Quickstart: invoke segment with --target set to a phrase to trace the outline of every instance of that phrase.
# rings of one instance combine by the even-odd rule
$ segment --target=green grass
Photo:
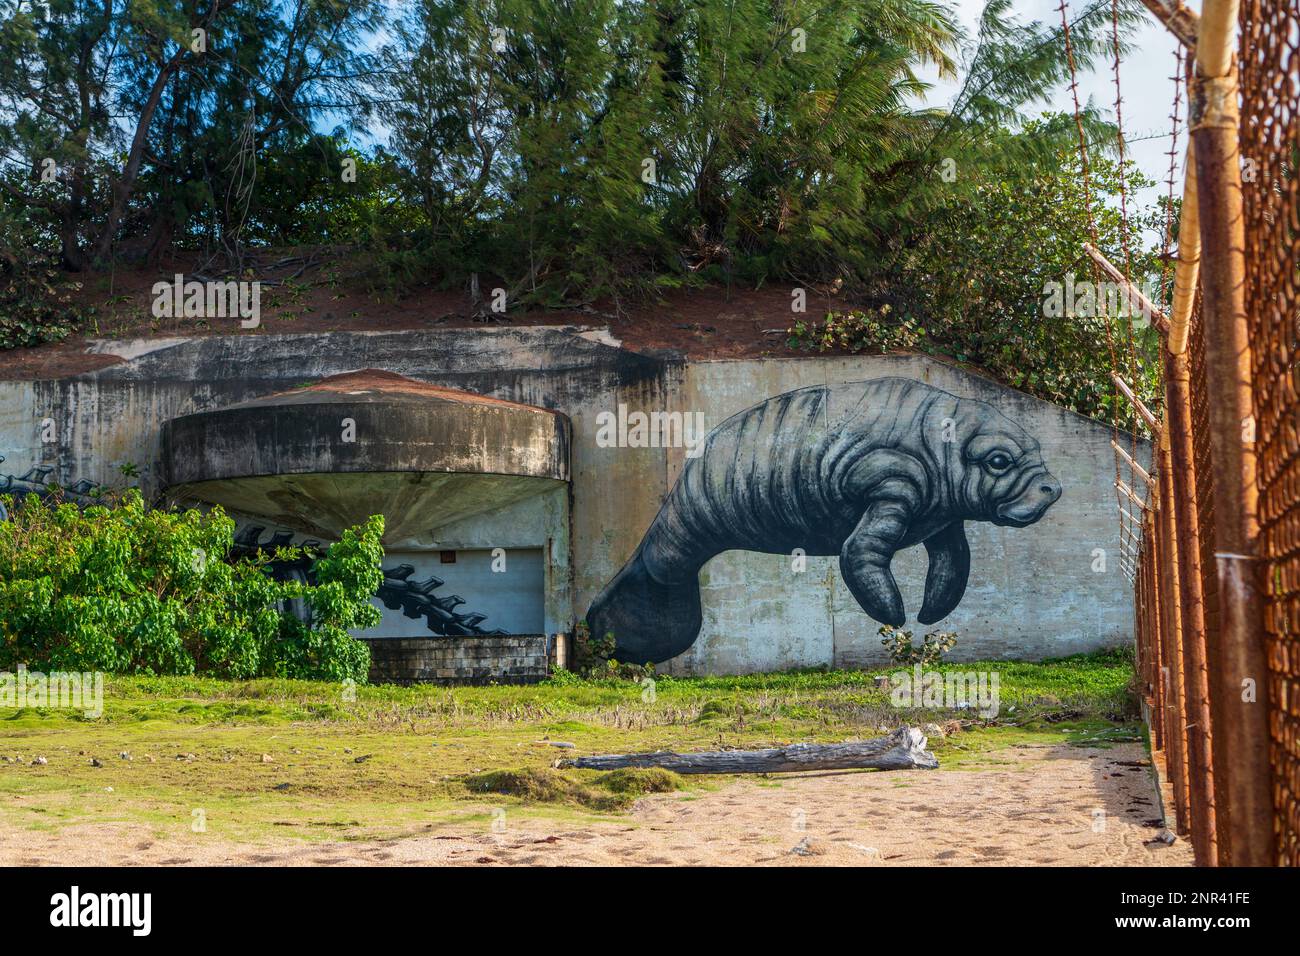
[[[86,822],[140,822],[163,834],[188,836],[194,811],[202,811],[209,832],[250,842],[291,835],[310,840],[370,838],[405,834],[452,822],[490,824],[493,812],[585,819],[623,811],[645,793],[686,791],[686,798],[721,781],[643,771],[556,771],[555,760],[577,754],[770,746],[799,741],[828,742],[875,736],[902,724],[943,724],[951,733],[930,739],[944,769],[1006,767],[1019,746],[1045,744],[1104,746],[1140,736],[1130,692],[1131,657],[1111,651],[1034,664],[1002,661],[947,665],[940,671],[996,671],[1002,711],[991,720],[970,711],[895,708],[874,678],[894,671],[815,670],[731,677],[657,678],[651,696],[643,685],[616,679],[582,680],[566,674],[538,685],[448,688],[360,686],[350,695],[338,684],[275,680],[233,682],[204,678],[107,678],[103,715],[95,720],[65,710],[0,708],[0,822],[42,830]]]
[[[540,684],[456,688],[369,686],[355,687],[355,700],[346,699],[342,686],[315,682],[279,680],[228,681],[197,677],[112,677],[106,683],[105,712],[96,725],[162,720],[183,724],[274,724],[304,722],[368,723],[383,726],[414,722],[493,724],[527,722],[547,724],[562,734],[568,725],[579,731],[590,725],[672,723],[715,720],[724,723],[757,719],[860,723],[861,709],[893,711],[887,691],[874,687],[875,678],[902,668],[871,671],[811,670],[724,677],[656,677],[654,701],[643,700],[643,686],[619,679],[582,680],[567,674]],[[995,661],[940,665],[938,672],[996,671],[1000,679],[1000,699],[1004,716],[1040,712],[1082,716],[1132,717],[1135,713],[1128,689],[1131,678],[1131,656],[1123,652],[1109,651],[1039,663]],[[0,726],[42,726],[84,720],[79,714],[53,709],[0,709]],[[947,712],[908,710],[910,714],[942,716]]]

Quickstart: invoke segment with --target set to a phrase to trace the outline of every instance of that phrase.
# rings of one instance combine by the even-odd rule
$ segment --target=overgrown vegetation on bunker
[[[21,664],[36,670],[157,675],[207,674],[229,678],[274,677],[365,682],[370,660],[369,649],[347,632],[378,623],[381,612],[369,602],[382,581],[382,516],[347,531],[319,556],[295,547],[239,555],[234,548],[235,523],[220,508],[175,510],[147,507],[138,489],[87,507],[29,494],[17,503],[11,495],[0,496],[0,505],[11,511],[10,520],[0,522],[0,670],[12,671]],[[292,578],[269,574],[272,563],[301,565],[307,572]]]
[[[1129,231],[1121,226],[1113,198],[1147,184],[1137,171],[1103,155],[1115,135],[1095,110],[1084,112],[1098,233],[1090,236],[1079,190],[1074,117],[1034,114],[1069,72],[1057,25],[1019,22],[1004,2],[986,6],[976,35],[967,35],[951,7],[915,1],[779,5],[715,0],[646,4],[506,0],[487,12],[468,0],[258,2],[217,6],[203,24],[190,23],[185,7],[147,1],[117,6],[28,3],[0,26],[0,99],[17,107],[0,116],[0,349],[58,340],[76,330],[111,334],[122,295],[117,271],[142,263],[156,274],[267,280],[269,300],[311,285],[355,284],[385,298],[436,288],[464,290],[476,315],[500,289],[507,309],[612,308],[687,287],[788,285],[842,295],[845,314],[795,324],[790,335],[798,347],[930,351],[987,369],[1012,385],[1097,418],[1128,411],[1109,408],[1104,324],[1093,316],[1045,316],[1042,287],[1080,269],[1081,244],[1089,239],[1138,277],[1161,271],[1142,239],[1162,216],[1129,200]],[[1094,3],[1070,25],[1080,71],[1106,53],[1112,10]],[[924,107],[922,71],[935,68],[961,90],[947,110]],[[1122,36],[1139,20],[1138,9],[1114,11]],[[1149,355],[1142,354],[1132,377],[1146,379]]]

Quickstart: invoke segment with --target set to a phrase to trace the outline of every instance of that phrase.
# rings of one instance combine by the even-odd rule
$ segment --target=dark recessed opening
[[[449,564],[456,563],[456,551],[452,550],[442,550],[440,553],[440,563],[445,564]]]

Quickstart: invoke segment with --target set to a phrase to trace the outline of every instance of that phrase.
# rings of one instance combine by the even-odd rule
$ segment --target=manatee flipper
[[[867,508],[854,531],[844,542],[840,556],[841,574],[857,602],[871,617],[883,624],[898,627],[905,623],[906,617],[903,601],[890,567],[893,555],[909,526],[912,510],[909,501],[902,497],[879,499]]]
[[[943,619],[955,609],[964,595],[970,568],[970,550],[962,521],[954,521],[924,541],[929,557],[929,567],[926,580],[924,602],[918,617],[919,623],[929,625]]]
[[[702,612],[696,571],[688,580],[672,583],[664,583],[656,579],[645,562],[641,548],[604,589],[588,609],[587,620],[591,638],[598,640],[612,633],[615,643],[613,657],[619,661],[632,664],[659,663],[682,653],[696,640],[702,621]]]

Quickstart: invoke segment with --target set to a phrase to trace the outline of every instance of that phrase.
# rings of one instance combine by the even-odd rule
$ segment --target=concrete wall
[[[438,594],[459,596],[465,603],[456,610],[484,615],[480,625],[483,629],[504,631],[510,635],[547,633],[544,618],[544,565],[542,548],[501,549],[496,553],[483,549],[445,549],[437,551],[387,551],[384,565],[408,564],[414,568],[411,579],[418,581],[433,578],[443,583],[437,589]],[[412,638],[429,636],[424,620],[407,616],[402,610],[384,608],[382,623],[355,635],[364,638]],[[456,559],[449,563],[443,560],[443,550]]]
[[[929,627],[916,624],[927,568],[925,549],[918,546],[897,553],[893,565],[915,635],[939,628],[960,635],[951,659],[1036,658],[1065,655],[1132,640],[1132,590],[1120,569],[1118,518],[1113,487],[1114,465],[1109,429],[1071,412],[922,356],[798,360],[692,364],[680,395],[683,404],[708,409],[711,418],[722,419],[753,404],[756,396],[773,395],[810,385],[897,376],[918,380],[960,396],[990,403],[1041,442],[1043,460],[1062,486],[1062,497],[1037,523],[1025,528],[998,527],[979,520],[965,523],[971,551],[971,573],[965,596],[953,614]],[[706,616],[699,641],[668,670],[743,672],[805,666],[811,662],[851,667],[886,661],[877,631],[880,625],[861,610],[842,582],[837,558],[807,558],[806,571],[794,573],[789,556],[732,551],[714,558],[700,575]],[[680,468],[684,455],[672,455],[672,474]]]
[[[1131,594],[1120,568],[1109,428],[939,362],[919,356],[813,357],[688,363],[673,355],[640,355],[620,349],[602,331],[555,327],[230,337],[102,344],[129,361],[93,373],[57,381],[0,383],[0,485],[42,462],[55,468],[50,480],[122,483],[119,466],[130,461],[141,469],[145,491],[157,492],[158,432],[163,422],[179,415],[240,402],[332,375],[364,368],[381,368],[427,382],[561,411],[572,422],[571,483],[500,513],[491,512],[439,531],[429,548],[541,547],[545,549],[546,630],[569,630],[636,549],[687,458],[682,447],[601,447],[597,439],[604,416],[625,409],[702,415],[709,428],[760,401],[800,387],[902,376],[992,404],[1039,440],[1044,460],[1063,487],[1063,496],[1038,523],[1022,529],[968,523],[972,559],[969,585],[957,610],[934,627],[960,633],[954,658],[1058,656],[1131,639]],[[883,659],[875,624],[847,591],[834,558],[809,557],[804,571],[795,572],[789,555],[731,551],[713,558],[700,573],[704,620],[696,644],[663,668],[672,672],[740,672],[799,666],[869,664]],[[927,566],[922,547],[900,551],[893,564],[913,628]],[[1105,570],[1095,571],[1098,549],[1105,554]]]

